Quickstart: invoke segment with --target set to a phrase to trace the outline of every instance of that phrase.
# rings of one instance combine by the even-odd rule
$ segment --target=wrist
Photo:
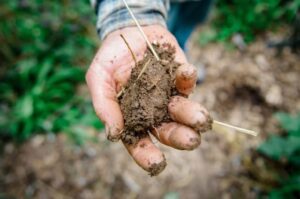
[[[127,27],[135,26],[134,20],[131,17],[122,0],[115,0],[113,1],[109,0],[101,1],[97,9],[98,9],[97,29],[99,37],[103,40],[108,34]],[[148,0],[141,1],[139,2],[131,0],[127,0],[128,3],[140,24],[141,25],[152,25],[154,24],[166,27],[167,7],[164,3],[164,1]]]

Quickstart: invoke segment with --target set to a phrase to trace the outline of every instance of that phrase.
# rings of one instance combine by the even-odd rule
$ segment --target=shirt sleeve
[[[100,39],[104,39],[108,34],[118,29],[130,26],[135,26],[135,24],[124,4],[122,0],[98,0],[95,5],[96,12],[97,16],[97,31]],[[169,6],[169,0],[126,0],[129,6],[137,19],[141,25],[146,25],[159,24],[166,27],[167,10]]]

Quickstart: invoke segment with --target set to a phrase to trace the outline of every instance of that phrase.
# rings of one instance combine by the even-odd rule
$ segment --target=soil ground
[[[175,150],[157,143],[164,152],[168,161],[168,165],[164,172],[156,177],[150,177],[144,170],[140,169],[128,155],[121,143],[111,143],[106,140],[104,133],[96,134],[93,129],[86,129],[87,133],[97,135],[97,143],[90,142],[81,147],[75,146],[62,134],[56,137],[50,135],[46,136],[42,135],[36,136],[18,148],[9,142],[4,147],[4,151],[0,158],[0,198],[78,198],[90,199],[99,198],[103,199],[116,198],[161,198],[165,197],[194,199],[199,198],[253,198],[269,189],[274,177],[266,167],[265,160],[255,154],[254,150],[265,137],[271,132],[277,132],[277,124],[271,115],[277,111],[285,111],[294,112],[300,109],[300,86],[299,82],[300,72],[300,58],[293,54],[287,49],[283,51],[281,56],[276,55],[275,50],[266,48],[266,38],[273,38],[277,36],[270,34],[249,45],[244,52],[229,50],[222,44],[210,44],[204,47],[199,47],[196,37],[192,40],[189,53],[194,63],[204,64],[207,73],[205,82],[197,88],[191,98],[201,103],[210,110],[213,118],[236,125],[260,131],[260,136],[255,138],[230,132],[225,133],[208,132],[202,136],[202,142],[199,148],[189,152]]]

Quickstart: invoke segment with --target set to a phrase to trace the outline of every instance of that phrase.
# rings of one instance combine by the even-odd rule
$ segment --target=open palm
[[[120,36],[122,34],[126,39],[137,59],[142,60],[146,47],[146,43],[136,27],[130,27],[118,30],[108,35],[104,40],[86,74],[86,79],[92,99],[94,108],[100,120],[105,122],[107,138],[112,141],[119,141],[124,125],[122,113],[116,97],[117,94],[129,79],[132,67],[134,66],[134,61],[128,48]],[[186,150],[191,150],[200,145],[200,132],[206,129],[208,124],[209,116],[208,112],[200,105],[180,96],[175,96],[171,98],[168,108],[171,118],[177,122],[164,123],[151,133],[162,143],[177,149]],[[194,67],[188,63],[174,36],[163,27],[158,25],[152,25],[142,27],[151,43],[171,43],[176,49],[175,61],[182,64],[176,71],[176,86],[179,92],[187,96],[191,93],[195,85],[196,79],[196,71]],[[139,140],[136,145],[123,144],[140,167],[154,175],[162,171],[165,166],[165,158],[163,154],[153,143],[149,135]]]

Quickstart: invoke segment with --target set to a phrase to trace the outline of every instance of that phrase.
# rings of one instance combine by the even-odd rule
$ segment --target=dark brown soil
[[[168,113],[168,105],[170,97],[177,93],[174,82],[175,72],[179,64],[174,61],[175,48],[168,44],[164,44],[160,46],[154,46],[156,51],[160,57],[159,61],[153,56],[149,49],[146,52],[143,60],[139,61],[135,67],[132,70],[131,76],[129,81],[125,87],[123,94],[119,98],[119,100],[124,118],[125,125],[123,135],[122,137],[123,141],[129,144],[135,144],[137,140],[145,135],[150,130],[163,122],[166,122],[171,120]]]

